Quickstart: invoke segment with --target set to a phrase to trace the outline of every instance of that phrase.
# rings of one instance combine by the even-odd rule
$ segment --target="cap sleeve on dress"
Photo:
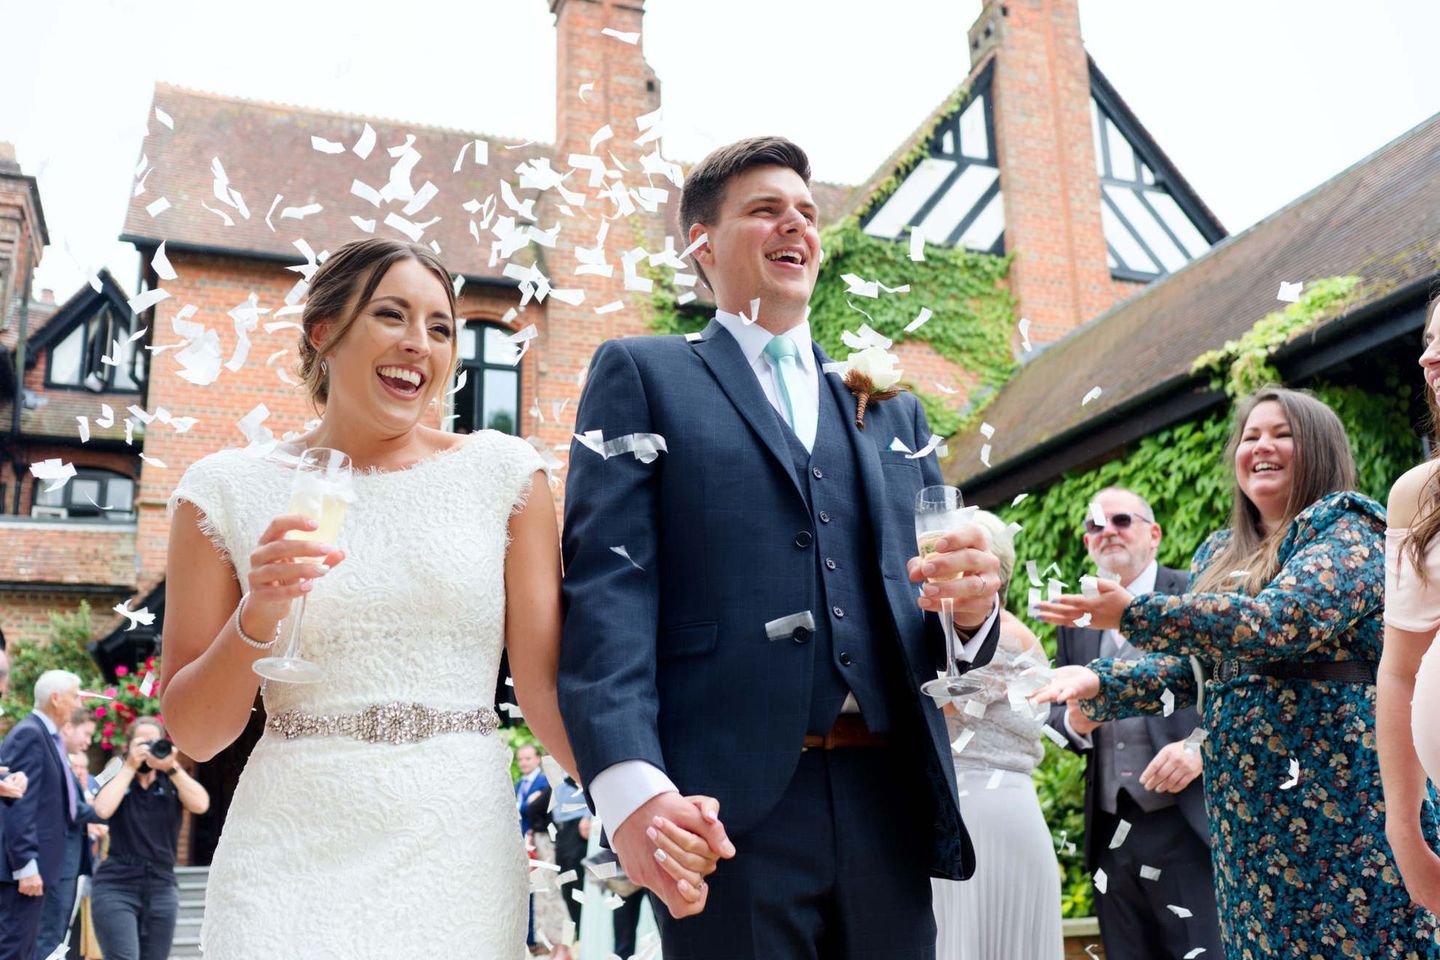
[[[181,501],[190,502],[199,512],[198,521],[200,530],[215,547],[226,561],[233,563],[231,545],[233,534],[228,523],[227,479],[225,465],[230,456],[228,450],[201,458],[191,465],[184,473],[167,500],[167,516],[173,523],[175,510]]]
[[[1422,581],[1410,557],[1401,555],[1408,529],[1392,528],[1386,530],[1384,623],[1398,629],[1416,632],[1429,632],[1440,626],[1440,546],[1432,544],[1425,557],[1429,581]]]

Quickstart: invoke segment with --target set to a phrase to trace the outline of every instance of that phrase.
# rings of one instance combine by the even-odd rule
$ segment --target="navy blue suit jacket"
[[[794,774],[806,731],[815,660],[810,646],[767,639],[766,622],[810,609],[819,576],[812,543],[814,526],[780,422],[734,338],[714,321],[695,343],[675,335],[606,341],[595,354],[577,415],[577,434],[599,429],[607,440],[636,432],[665,436],[669,450],[649,465],[626,453],[605,459],[576,442],[571,449],[563,532],[565,614],[558,700],[582,776],[588,781],[613,764],[639,758],[666,772],[682,792],[715,796],[731,836],[741,835],[775,807]],[[874,574],[896,631],[883,641],[897,643],[919,723],[926,731],[924,785],[899,795],[908,815],[933,817],[932,874],[959,879],[973,870],[973,853],[961,819],[944,715],[917,689],[944,661],[939,621],[919,610],[905,564],[916,552],[913,506],[920,487],[943,482],[934,457],[911,459],[888,448],[897,436],[911,451],[926,445],[930,433],[918,400],[906,393],[868,407],[865,430],[845,428],[859,467],[862,499],[877,543]],[[836,374],[822,374],[820,389],[832,391],[844,410],[854,410],[854,399]],[[988,662],[999,630],[991,630],[975,662]],[[612,551],[623,545],[632,563]],[[817,364],[830,361],[817,347]]]
[[[13,883],[13,872],[22,868],[32,859],[37,861],[42,882],[49,884],[59,880],[63,868],[67,830],[70,824],[65,778],[74,776],[58,754],[54,739],[39,718],[32,713],[15,725],[0,746],[0,765],[27,773],[28,785],[23,797],[8,802],[5,817],[3,869],[0,881]]]
[[[515,787],[521,830],[527,833],[532,830],[528,809],[528,802],[536,794],[542,791],[549,786],[548,780],[543,772],[540,772],[527,788],[522,791],[522,781],[517,781]]]

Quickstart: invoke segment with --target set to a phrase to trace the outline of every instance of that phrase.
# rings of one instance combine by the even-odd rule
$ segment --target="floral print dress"
[[[1271,958],[1440,958],[1440,933],[1435,916],[1413,904],[1403,886],[1384,832],[1384,807],[1376,746],[1375,686],[1361,683],[1241,676],[1223,683],[1206,682],[1202,718],[1209,735],[1203,747],[1204,779],[1220,918],[1228,960]],[[1279,551],[1280,573],[1257,595],[1214,593],[1171,596],[1154,593],[1134,598],[1123,615],[1121,632],[1148,655],[1136,661],[1102,659],[1089,664],[1101,676],[1101,694],[1082,707],[1095,720],[1162,712],[1163,691],[1171,690],[1176,708],[1196,703],[1197,681],[1188,656],[1204,661],[1378,661],[1381,653],[1385,514],[1375,501],[1353,492],[1322,497],[1295,518]],[[1227,529],[1210,536],[1192,560],[1192,583],[1230,536]],[[1440,822],[1433,785],[1420,814],[1425,834],[1434,846]]]

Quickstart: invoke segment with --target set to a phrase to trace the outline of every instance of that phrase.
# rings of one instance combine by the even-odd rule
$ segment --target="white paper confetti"
[[[592,92],[595,86],[595,82],[594,81],[583,83],[578,87],[577,95],[582,102],[589,102],[587,95]]]
[[[1173,913],[1178,917],[1182,919],[1192,918],[1193,914],[1192,911],[1185,907],[1174,905],[1167,905],[1167,909]]]
[[[951,744],[953,752],[956,754],[962,753],[968,744],[974,738],[976,731],[968,728],[963,730],[957,738]]]
[[[1021,318],[1018,323],[1018,329],[1022,342],[1022,348],[1025,353],[1031,352],[1033,348],[1029,337],[1029,333],[1031,324],[1028,319]]]
[[[358,140],[351,148],[353,153],[361,159],[367,159],[376,143],[376,133],[367,121]]]
[[[1021,493],[1014,498],[1011,503],[1012,508],[1018,505],[1026,499],[1030,495],[1027,493]]]
[[[943,439],[937,435],[932,434],[929,438],[925,446],[915,452],[907,454],[907,459],[919,459],[927,456],[934,452],[938,446],[942,443]]]
[[[1201,947],[1196,947],[1184,954],[1181,960],[1194,960],[1202,954],[1207,952],[1207,948]]]
[[[927,307],[922,307],[917,317],[908,324],[904,329],[904,333],[912,333],[926,323],[933,315],[931,310]]]
[[[1163,716],[1168,717],[1173,714],[1175,707],[1175,697],[1173,691],[1167,687],[1162,692],[1160,698],[1162,704]]]
[[[1108,520],[1102,506],[1097,501],[1090,504],[1090,518],[1096,526],[1103,528],[1108,524]]]
[[[1184,742],[1184,750],[1189,754],[1193,755],[1200,752],[1202,743],[1208,738],[1208,732],[1201,728],[1197,728],[1191,732]]]
[[[909,260],[916,262],[923,262],[925,258],[924,255],[924,248],[925,238],[923,233],[917,227],[911,230],[909,238]]]
[[[130,600],[126,600],[121,604],[117,604],[111,609],[117,614],[126,618],[130,622],[125,631],[133,630],[138,625],[152,625],[157,616],[143,607],[133,611],[129,608]]]
[[[165,241],[162,241],[153,254],[151,262],[151,266],[159,279],[167,281],[174,280],[178,277],[167,257],[165,249]]]
[[[1100,386],[1094,386],[1086,393],[1082,399],[1082,407],[1099,398],[1103,392]]]
[[[1108,877],[1103,869],[1097,869],[1093,876],[1094,884],[1096,888],[1102,895],[1105,894],[1108,886]]]
[[[967,700],[962,711],[967,715],[976,719],[983,719],[987,711],[988,705],[985,701],[974,698]]]
[[[1289,759],[1289,779],[1280,785],[1280,790],[1288,790],[1293,788],[1298,785],[1300,776],[1300,765],[1298,759]]]
[[[311,146],[315,151],[327,154],[338,154],[344,152],[345,148],[344,144],[339,142],[329,140],[319,136],[311,135]]]
[[[902,452],[908,454],[912,453],[909,448],[898,436],[892,439],[888,449],[892,452]]]
[[[1122,846],[1128,836],[1132,826],[1130,822],[1122,818],[1118,820],[1116,828],[1109,843],[1109,848],[1113,850]]]
[[[626,44],[635,45],[638,41],[640,37],[640,32],[622,32],[609,27],[601,29],[601,34],[607,36],[612,37]]]
[[[1042,728],[1042,733],[1059,747],[1063,749],[1068,746],[1068,741],[1066,737],[1052,726],[1047,723]]]
[[[162,196],[153,201],[145,207],[147,214],[152,218],[158,217],[161,214],[170,209],[171,205],[167,198]]]
[[[1157,868],[1142,864],[1140,868],[1140,875],[1142,879],[1155,881],[1160,878],[1162,871]]]
[[[172,130],[174,129],[174,121],[170,114],[169,114],[158,106],[154,108],[154,113],[156,120],[166,127]]]
[[[538,336],[538,328],[532,323],[506,338],[511,342],[520,346],[512,365],[518,365],[520,361],[528,351],[532,343]]]
[[[1092,621],[1092,614],[1087,612],[1073,621],[1073,625],[1077,628],[1083,629],[1089,627]]]
[[[1291,282],[1287,282],[1281,281],[1277,296],[1277,300],[1285,302],[1298,302],[1301,296],[1303,281]]]
[[[979,458],[983,465],[988,468],[992,466],[990,458],[992,451],[992,447],[990,443],[986,443],[981,446],[979,453]]]
[[[51,482],[44,492],[48,493],[60,489],[67,482],[76,475],[76,470],[72,463],[63,463],[59,458],[53,458],[30,464],[30,473],[38,479]]]
[[[140,694],[145,697],[149,697],[153,691],[158,678],[153,672],[147,671],[139,687]]]
[[[621,557],[631,564],[631,566],[638,570],[644,570],[641,566],[633,560],[625,546],[621,545],[608,548],[614,553]]]
[[[159,469],[167,469],[167,464],[155,457],[146,454],[142,452],[138,454],[139,458],[144,462],[153,466]],[[126,423],[131,423],[127,418]]]
[[[1099,597],[1100,593],[1098,585],[1098,578],[1091,575],[1082,575],[1079,580],[1082,595],[1087,598],[1093,599]]]
[[[631,453],[642,463],[650,463],[657,459],[659,452],[668,451],[664,437],[651,433],[635,433],[621,436],[605,441],[601,430],[594,430],[581,434],[574,434],[574,439],[587,448],[607,459],[620,454]]]

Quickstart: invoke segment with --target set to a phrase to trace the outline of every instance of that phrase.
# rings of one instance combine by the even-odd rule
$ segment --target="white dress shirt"
[[[594,802],[598,818],[613,831],[641,806],[657,794],[679,790],[666,774],[645,760],[626,760],[608,767],[592,779],[587,789]],[[741,316],[718,310],[715,318],[736,341],[767,399],[785,422],[786,417],[777,377],[778,372],[763,352],[775,335],[757,324],[747,323]],[[796,434],[807,449],[813,449],[818,421],[820,377],[808,322],[804,322],[783,333],[795,342],[799,352],[797,366],[807,389],[790,397],[792,405],[809,404],[812,416],[795,418],[799,423],[809,425],[808,436]],[[962,645],[962,658],[972,660],[986,633],[998,614],[998,599],[995,610],[970,641]],[[841,712],[859,713],[858,703],[852,692],[846,699]]]
[[[1124,587],[1133,597],[1154,592],[1158,573],[1158,561],[1152,560],[1142,573]],[[1093,738],[1089,735],[1080,735],[1072,727],[1067,709],[1063,722],[1068,734],[1087,748],[1093,747]],[[1127,639],[1116,629],[1108,629],[1102,632],[1113,641],[1117,649],[1124,651],[1130,646]]]

